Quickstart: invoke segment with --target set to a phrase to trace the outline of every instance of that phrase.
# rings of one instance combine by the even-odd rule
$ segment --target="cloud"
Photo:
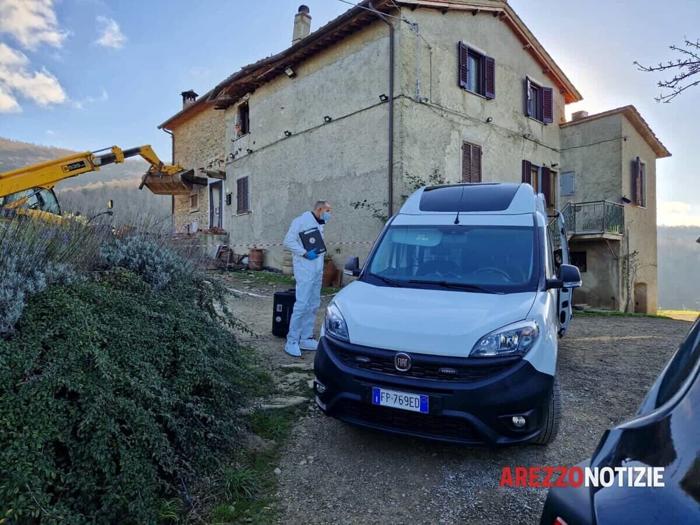
[[[33,50],[43,44],[55,47],[61,47],[68,33],[59,27],[52,0],[0,0],[0,33],[10,34],[22,47]]]
[[[15,98],[0,85],[0,113],[16,113],[21,111],[21,107]]]
[[[22,109],[16,97],[20,97],[31,100],[41,106],[46,106],[66,102],[68,98],[57,78],[44,68],[38,70],[32,70],[30,62],[26,55],[0,42],[0,113],[18,112]]]
[[[680,201],[665,201],[658,204],[658,224],[668,226],[700,226],[700,206],[694,205]]]
[[[98,16],[97,19],[98,30],[101,34],[95,42],[98,45],[115,49],[119,49],[123,47],[127,40],[126,36],[122,32],[118,24],[114,19],[102,16]]]
[[[97,96],[88,96],[82,99],[73,101],[72,103],[75,108],[80,110],[84,109],[86,105],[93,104],[99,102],[103,102],[108,101],[109,97],[108,93],[105,88],[102,88],[100,94]]]

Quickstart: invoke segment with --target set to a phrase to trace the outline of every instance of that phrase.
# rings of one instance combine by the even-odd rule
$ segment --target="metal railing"
[[[594,201],[575,203],[567,203],[562,210],[568,234],[573,235],[600,234],[612,234],[623,235],[624,231],[624,209],[623,205],[608,201],[603,200],[599,201]]]

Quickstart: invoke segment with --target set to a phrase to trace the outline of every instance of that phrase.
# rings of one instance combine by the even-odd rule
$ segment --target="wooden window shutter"
[[[633,203],[638,205],[641,203],[640,194],[640,179],[641,161],[639,157],[637,157],[632,161],[631,178],[631,199]]]
[[[495,99],[495,60],[491,57],[483,57],[484,69],[484,96],[489,99]]]
[[[237,213],[244,213],[249,211],[249,200],[248,181],[248,177],[244,177],[237,180]]]
[[[532,116],[530,113],[529,98],[530,100],[530,89],[531,83],[529,78],[525,78],[524,83],[524,114],[528,117]]]
[[[545,124],[553,122],[553,92],[552,88],[548,88],[542,87],[542,98],[541,96],[542,104],[542,113],[543,121]]]
[[[532,176],[531,178],[532,170],[532,166],[531,162],[527,160],[522,160],[522,182],[530,184],[532,183]]]
[[[468,49],[465,43],[460,41],[458,44],[458,83],[460,87],[466,89],[468,84]]]
[[[462,162],[462,182],[471,182],[472,151],[471,145],[467,142],[463,143],[462,154],[463,155]]]
[[[540,192],[544,195],[546,204],[548,206],[553,206],[554,202],[552,192],[552,174],[550,169],[546,167],[541,167],[541,190]]]
[[[465,142],[463,143],[462,174],[462,182],[471,183],[478,183],[482,181],[481,162],[482,150],[480,146]]]
[[[472,165],[471,182],[476,183],[482,182],[482,150],[481,146],[472,145]]]
[[[640,159],[639,164],[639,198],[641,206],[646,206],[646,166]]]

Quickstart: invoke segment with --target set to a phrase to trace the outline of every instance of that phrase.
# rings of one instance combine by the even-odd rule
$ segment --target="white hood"
[[[376,286],[357,280],[341,291],[334,300],[345,318],[351,343],[376,348],[433,355],[466,357],[479,339],[495,329],[526,318],[536,297],[536,292],[505,294],[474,293],[456,290],[438,290]]]

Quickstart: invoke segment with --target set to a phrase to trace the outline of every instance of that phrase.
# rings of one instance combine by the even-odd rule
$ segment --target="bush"
[[[79,277],[70,265],[60,262],[56,262],[48,259],[48,253],[51,242],[46,235],[42,241],[25,233],[13,232],[17,235],[5,236],[0,240],[0,306],[0,336],[11,332],[15,324],[23,312],[28,296],[43,291],[49,284],[65,284],[77,281]]]
[[[44,292],[30,299],[13,336],[0,343],[0,516],[15,524],[37,520],[46,523],[156,523],[165,500],[190,503],[192,480],[217,468],[217,459],[226,456],[235,444],[237,432],[237,410],[247,393],[260,379],[239,350],[233,337],[213,316],[214,307],[202,308],[202,301],[211,304],[211,288],[196,280],[174,280],[168,288],[157,291],[132,273],[123,270],[108,273],[99,281],[87,280],[68,286],[49,286]]]
[[[193,268],[185,259],[180,257],[164,245],[155,239],[151,239],[141,236],[134,235],[124,238],[115,238],[110,242],[104,245],[101,250],[101,255],[109,267],[120,267],[128,269],[140,275],[156,289],[161,289],[167,286],[174,277],[186,275],[192,273]]]

